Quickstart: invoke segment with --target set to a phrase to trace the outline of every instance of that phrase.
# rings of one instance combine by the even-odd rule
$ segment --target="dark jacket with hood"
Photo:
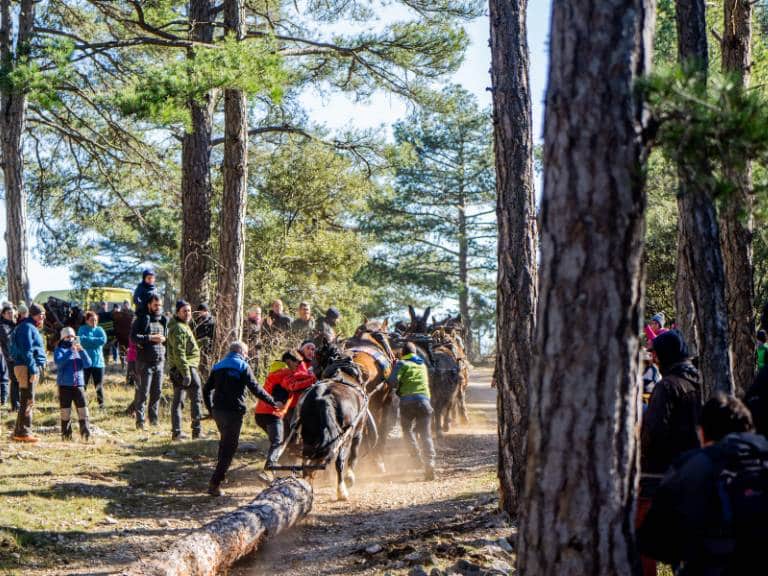
[[[133,294],[133,301],[136,307],[137,314],[143,313],[147,313],[148,309],[147,308],[150,296],[154,294],[159,294],[156,285],[147,283],[143,279],[137,286]]]
[[[250,390],[256,397],[274,408],[276,403],[272,396],[259,386],[250,368],[241,354],[231,352],[214,366],[203,390],[203,397],[206,408],[210,411],[214,410],[232,412],[242,415],[247,411],[246,398],[246,389]]]
[[[161,314],[157,314],[151,315],[147,313],[141,313],[136,315],[131,332],[131,340],[136,344],[137,352],[137,360],[145,364],[156,365],[162,363],[165,358],[165,347],[164,343],[154,343],[149,340],[150,335],[159,334],[167,338],[167,320],[165,316]]]
[[[679,332],[674,329],[656,337],[653,341],[653,349],[657,356],[663,378],[655,387],[649,401],[648,408],[643,417],[641,435],[641,469],[644,474],[664,474],[672,463],[684,452],[700,447],[696,428],[699,424],[703,402],[699,373],[689,360],[688,349]]]
[[[764,437],[750,433],[732,433],[713,445],[688,452],[678,459],[660,484],[648,514],[638,533],[638,544],[642,554],[666,563],[680,564],[678,576],[755,576],[765,573],[763,548],[766,528],[748,529],[745,536],[735,536],[736,530],[729,530],[725,518],[724,502],[730,502],[723,492],[720,476],[722,470],[738,470],[745,464],[768,459],[768,442]]]

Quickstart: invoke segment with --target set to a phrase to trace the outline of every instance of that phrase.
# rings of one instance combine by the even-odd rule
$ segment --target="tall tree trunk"
[[[678,197],[680,249],[684,251],[690,267],[691,290],[699,340],[699,364],[706,391],[717,390],[729,393],[733,391],[728,333],[728,315],[725,297],[725,274],[720,245],[720,236],[714,200],[712,169],[707,158],[699,158],[694,163],[678,166],[680,191]],[[705,0],[677,0],[676,7],[679,59],[683,66],[700,74],[700,82],[706,82],[708,62],[708,50],[706,32]]]
[[[4,180],[6,219],[6,233],[8,298],[15,303],[31,301],[28,275],[28,250],[26,209],[27,195],[24,186],[22,137],[25,127],[27,100],[26,94],[22,89],[4,83],[0,97],[0,127],[2,142],[2,165]],[[13,18],[10,0],[2,0],[0,11],[2,22],[0,26],[0,60],[4,68],[10,71],[18,65],[26,63],[35,19],[35,0],[23,0],[19,9],[17,32],[14,47]]]
[[[191,120],[191,127],[184,135],[182,146],[182,210],[181,271],[181,295],[194,304],[207,301],[209,296],[211,257],[211,227],[212,213],[211,204],[212,196],[210,166],[213,103],[213,93],[208,93],[205,101],[190,100],[188,104]],[[210,43],[213,38],[214,0],[189,0],[190,40]],[[191,48],[186,56],[190,59],[194,59],[194,52]]]
[[[242,331],[242,317],[244,282],[245,224],[247,197],[247,120],[246,97],[242,90],[227,89],[224,94],[225,106],[224,180],[220,219],[220,241],[217,292],[217,349],[220,354],[227,343],[240,339]],[[235,34],[238,39],[244,38],[244,6],[242,0],[224,0],[224,17],[227,34]]]
[[[753,227],[752,204],[752,176],[750,163],[743,159],[734,159],[735,163],[724,167],[724,176],[735,185],[733,193],[728,197],[720,216],[722,251],[725,269],[726,291],[730,338],[733,363],[733,378],[736,391],[746,392],[752,382],[755,369],[753,360],[754,356],[755,315],[754,306],[754,276],[752,256],[752,233]],[[751,23],[753,0],[725,0],[724,5],[724,28],[722,38],[722,71],[739,78],[744,89],[748,87],[750,74],[752,29]]]
[[[533,166],[533,144],[529,74],[529,58],[526,21],[527,0],[490,0],[490,15],[496,173],[498,240],[496,359],[497,404],[499,428],[499,452],[498,473],[500,484],[500,507],[511,516],[516,514],[520,503],[525,472],[525,449],[528,414],[528,387],[533,349],[537,294],[537,231]]]
[[[644,163],[647,155],[642,136],[643,105],[637,98],[636,81],[646,73],[651,58],[654,0],[572,0],[553,2],[549,76],[545,128],[544,183],[541,212],[542,242],[536,345],[530,387],[527,465],[518,558],[520,574],[542,576],[578,575],[625,576],[640,569],[634,541],[634,509],[639,473],[638,427],[640,399],[639,372],[639,341],[643,312]]]
[[[459,244],[459,311],[462,317],[463,323],[466,328],[465,339],[466,353],[470,360],[474,359],[475,353],[475,340],[472,330],[472,319],[470,314],[469,297],[469,291],[470,287],[469,282],[468,259],[468,236],[466,212],[466,204],[464,196],[462,195],[458,210]]]
[[[699,344],[692,290],[691,267],[684,249],[685,239],[682,233],[682,227],[678,226],[678,235],[675,292],[676,324],[688,345],[692,356],[698,356]]]

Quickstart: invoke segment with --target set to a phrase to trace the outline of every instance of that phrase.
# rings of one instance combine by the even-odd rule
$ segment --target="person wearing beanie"
[[[12,439],[19,442],[37,442],[38,438],[32,434],[32,415],[34,404],[35,390],[39,380],[41,371],[46,365],[47,359],[43,340],[39,330],[44,326],[45,312],[43,308],[34,302],[28,309],[28,316],[18,324],[11,335],[10,342],[10,350],[14,368],[14,373],[19,384],[20,398],[20,405],[14,433]]]
[[[192,438],[199,438],[201,431],[201,418],[202,384],[199,372],[200,358],[200,351],[197,341],[190,325],[192,314],[191,306],[185,300],[179,300],[176,304],[176,314],[170,321],[168,327],[167,352],[168,356],[169,372],[174,391],[172,407],[172,440],[179,440],[187,437],[182,431],[182,417],[185,400],[189,396],[192,422]]]
[[[340,313],[336,307],[329,307],[324,316],[319,319],[317,323],[318,330],[328,343],[335,343],[337,339],[336,328],[338,321],[340,318]]]
[[[90,437],[87,403],[84,391],[85,383],[85,371],[91,368],[91,360],[86,350],[77,342],[74,330],[70,327],[66,327],[61,330],[61,338],[54,352],[54,358],[57,368],[57,381],[61,414],[61,432],[63,440],[72,440],[71,413],[72,402],[76,407],[81,438],[87,441]]]
[[[130,339],[136,344],[137,352],[136,370],[139,380],[135,411],[137,429],[143,430],[145,425],[145,413],[148,401],[149,420],[151,425],[158,425],[158,411],[161,394],[163,373],[165,358],[165,343],[167,335],[167,319],[162,313],[161,297],[156,293],[149,296],[147,304],[147,312],[137,315],[132,327]]]
[[[142,271],[142,281],[139,283],[134,291],[133,300],[136,307],[136,314],[145,314],[148,312],[148,308],[147,308],[150,296],[154,294],[159,294],[155,285],[156,276],[154,269],[148,268]]]
[[[81,345],[87,354],[90,360],[90,366],[85,367],[83,386],[85,390],[92,379],[96,390],[97,400],[100,407],[104,406],[103,380],[105,367],[103,349],[106,345],[108,340],[107,334],[99,324],[99,319],[98,314],[92,311],[88,311],[85,315],[85,324],[81,325],[78,331],[78,336]]]
[[[10,350],[10,340],[11,334],[16,326],[15,317],[15,311],[13,307],[9,302],[5,302],[0,313],[0,347],[6,362],[10,378],[10,395],[4,388],[0,389],[0,404],[5,404],[6,400],[9,400],[11,412],[18,410],[20,402],[18,382],[14,373],[14,365]]]
[[[17,310],[17,323],[20,323],[29,316],[29,309],[23,302],[18,305]]]
[[[651,317],[651,321],[645,327],[645,334],[649,345],[655,337],[667,331],[664,327],[666,319],[664,312],[660,312]]]

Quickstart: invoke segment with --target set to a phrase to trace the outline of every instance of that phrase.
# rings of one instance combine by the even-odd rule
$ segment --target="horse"
[[[305,468],[309,465],[322,465],[335,459],[335,466],[337,474],[337,499],[344,502],[349,496],[349,488],[355,484],[354,470],[365,430],[371,425],[375,438],[375,430],[368,408],[368,399],[363,387],[363,377],[360,368],[353,363],[351,358],[336,355],[330,366],[323,367],[322,379],[314,385],[302,396],[298,408],[302,439],[302,459],[305,467],[304,476],[312,479],[315,471]]]
[[[380,433],[379,440],[375,453],[378,466],[381,472],[385,471],[383,456],[387,437],[395,425],[393,401],[394,391],[388,380],[394,366],[395,357],[387,333],[388,321],[369,321],[365,319],[364,323],[358,327],[353,337],[343,342],[343,350],[351,356],[353,362],[359,366],[363,377],[363,386],[369,398],[370,410]]]
[[[430,390],[432,398],[432,404],[434,411],[434,426],[437,438],[441,437],[443,432],[448,432],[455,416],[454,412],[461,401],[462,393],[462,375],[461,364],[454,348],[451,344],[450,340],[446,341],[446,335],[439,331],[433,334],[432,359],[432,365],[430,371]]]
[[[428,324],[428,320],[431,313],[431,307],[427,307],[421,316],[417,315],[416,311],[412,305],[408,305],[410,320],[410,324],[408,324],[404,333],[407,334],[429,334]]]
[[[458,400],[454,405],[454,417],[456,418],[460,415],[464,424],[469,424],[469,419],[466,404],[466,391],[469,384],[469,363],[464,342],[465,327],[462,320],[461,314],[454,317],[449,316],[441,322],[433,323],[430,329],[433,336],[447,344],[459,364],[459,378],[460,382]]]
[[[46,312],[44,324],[44,331],[46,335],[47,350],[51,352],[55,349],[59,342],[61,329],[68,326],[74,329],[76,333],[81,325],[84,323],[84,315],[82,311],[79,307],[61,299],[51,296],[47,300],[43,305]]]

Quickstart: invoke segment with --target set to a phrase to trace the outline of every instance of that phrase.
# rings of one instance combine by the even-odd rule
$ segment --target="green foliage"
[[[356,228],[355,220],[364,216],[368,199],[376,190],[362,171],[338,153],[319,143],[292,139],[288,143],[274,150],[260,151],[252,161],[252,177],[253,191],[249,203],[246,287],[247,304],[268,304],[273,298],[282,298],[294,313],[301,300],[308,300],[318,311],[334,305],[342,312],[342,331],[348,334],[360,323],[359,309],[368,297],[368,290],[355,281],[355,274],[367,263],[366,243]]]
[[[276,102],[281,98],[286,77],[286,73],[282,66],[282,60],[269,39],[241,42],[230,36],[213,47],[200,46],[191,50],[192,58],[176,58],[153,65],[147,65],[145,74],[136,77],[115,96],[116,105],[123,114],[138,116],[161,124],[188,123],[188,102],[192,100],[203,101],[209,91],[215,89],[240,89],[251,95],[264,94]]]

